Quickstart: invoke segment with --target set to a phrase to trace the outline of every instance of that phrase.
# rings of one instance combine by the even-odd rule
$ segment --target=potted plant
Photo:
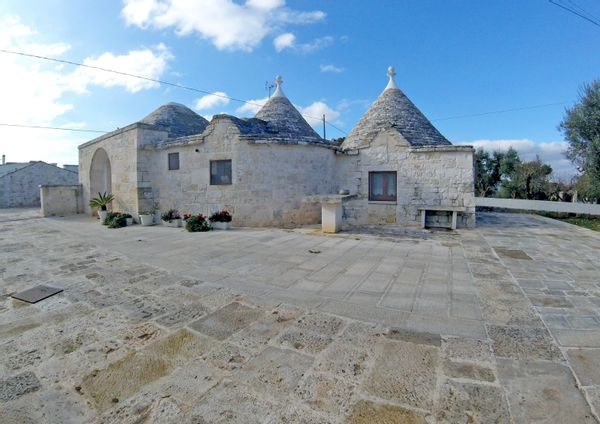
[[[117,217],[119,214],[115,212],[107,212],[103,219],[101,220],[101,224],[107,226],[111,223],[113,219]]]
[[[126,213],[124,214],[123,214],[126,221],[126,225],[129,226],[133,225],[133,218],[131,214]]]
[[[206,217],[202,214],[193,215],[189,214],[184,214],[184,219],[186,223],[185,227],[187,231],[192,232],[201,232],[210,231],[211,227],[209,222]]]
[[[163,222],[163,224],[172,227],[180,227],[182,222],[181,216],[177,210],[175,209],[171,209],[161,215],[161,219]]]
[[[121,228],[126,226],[126,214],[122,213],[114,213],[110,212],[112,213],[108,213],[106,219],[105,219],[103,224],[109,226],[107,227],[113,229],[116,228]]]
[[[139,211],[139,216],[140,224],[143,226],[149,226],[154,224],[154,211],[152,210],[142,210],[144,211]]]
[[[106,192],[102,193],[98,192],[98,197],[94,198],[90,200],[89,205],[93,208],[98,208],[98,215],[102,223],[103,223],[108,213],[107,209],[107,205],[114,199],[114,194],[107,194]]]
[[[210,218],[210,222],[211,222],[214,229],[221,230],[228,230],[230,226],[230,222],[232,221],[232,216],[229,212],[225,210],[221,210],[221,211],[213,213]]]

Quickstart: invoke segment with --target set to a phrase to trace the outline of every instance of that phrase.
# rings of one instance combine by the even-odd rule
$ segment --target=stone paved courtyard
[[[478,214],[478,228],[454,233],[366,228],[356,232],[324,236],[315,230],[235,229],[227,232],[189,233],[182,229],[135,226],[111,231],[87,216],[41,219],[33,210],[0,210],[0,423],[433,423],[493,423],[516,422],[578,423],[595,422],[600,408],[600,235],[568,224],[530,215]],[[10,298],[10,294],[41,283],[64,288],[64,292],[32,306]]]

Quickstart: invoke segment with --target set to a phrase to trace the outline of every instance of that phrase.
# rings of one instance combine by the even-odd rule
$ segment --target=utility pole
[[[323,122],[323,139],[326,140],[326,117],[324,113],[322,118]]]

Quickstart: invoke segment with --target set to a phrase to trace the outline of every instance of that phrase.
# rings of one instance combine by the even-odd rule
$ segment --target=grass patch
[[[565,222],[582,227],[596,231],[600,231],[600,217],[598,216],[579,214],[569,213],[547,212],[536,212],[536,214]]]
[[[575,217],[571,218],[564,218],[560,220],[575,225],[590,229],[596,231],[600,231],[600,218],[588,218]]]

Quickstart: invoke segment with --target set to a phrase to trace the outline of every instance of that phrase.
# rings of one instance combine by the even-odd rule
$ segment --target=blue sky
[[[451,142],[501,149],[513,144],[527,160],[538,154],[553,165],[558,177],[567,177],[574,172],[561,153],[566,148],[557,127],[567,107],[575,103],[580,85],[600,77],[600,28],[544,0],[395,0],[364,1],[204,0],[134,0],[126,1],[6,0],[0,4],[0,47],[96,65],[177,83],[260,103],[267,95],[264,84],[278,74],[283,75],[285,94],[307,115],[321,116],[324,112],[335,126],[349,132],[387,83],[386,68],[395,65],[398,85]],[[252,117],[254,108],[234,101],[224,102],[217,97],[202,98],[202,94],[115,75],[0,53],[0,67],[3,71],[0,107],[1,123],[111,130],[139,120],[166,101],[181,102],[207,118],[218,112]],[[0,149],[10,161],[41,160],[61,163],[77,163],[77,145],[93,138],[95,134],[0,127]],[[600,0],[555,0],[570,7],[580,7],[600,19]],[[451,119],[442,119],[547,104],[555,105],[517,111]],[[337,128],[327,127],[327,137],[344,136]]]

